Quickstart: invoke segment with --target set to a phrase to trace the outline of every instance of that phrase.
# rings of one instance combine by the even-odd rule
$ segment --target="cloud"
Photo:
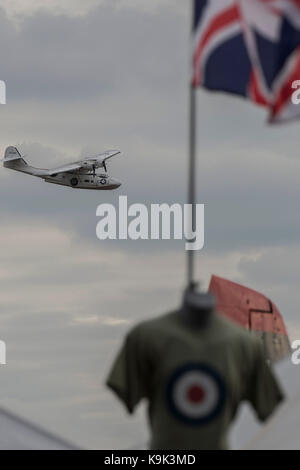
[[[10,2],[5,4],[2,6],[11,19],[16,20],[21,17],[35,14],[41,10],[56,15],[64,14],[70,16],[83,16],[87,14],[95,7],[112,4],[114,8],[122,10],[127,9],[141,10],[147,12],[156,11],[161,7],[168,6],[186,12],[180,3],[176,4],[171,0],[153,0],[149,2],[146,0],[86,0],[83,2],[79,0],[26,0],[26,2],[19,0],[11,0]]]
[[[87,447],[129,447],[148,437],[140,414],[131,422],[102,385],[109,367],[126,331],[135,323],[180,305],[185,279],[185,255],[182,244],[162,243],[100,243],[96,238],[96,207],[102,202],[118,203],[119,194],[126,194],[130,203],[185,202],[187,176],[189,11],[182,0],[79,2],[7,2],[8,18],[2,10],[0,17],[0,39],[7,47],[2,63],[1,78],[7,81],[7,105],[0,107],[1,154],[7,145],[16,144],[32,164],[48,168],[114,147],[122,149],[122,157],[109,165],[110,174],[124,182],[121,190],[113,193],[86,192],[50,185],[28,176],[0,169],[1,226],[0,241],[0,280],[1,336],[8,344],[8,366],[3,370],[2,404]],[[206,288],[212,272],[257,289],[278,303],[293,336],[299,331],[297,286],[298,280],[299,221],[297,204],[299,191],[298,128],[296,124],[270,129],[264,126],[265,113],[238,99],[198,90],[198,158],[197,177],[199,202],[206,204],[206,243],[204,251],[196,255],[197,276]]]
[[[146,14],[141,8],[115,8],[112,1],[98,6],[84,16],[74,17],[45,10],[39,10],[36,14],[25,17],[18,27],[2,13],[0,20],[1,31],[0,38],[5,44],[9,40],[11,53],[7,55],[3,64],[2,76],[8,87],[8,96],[11,104],[26,99],[45,102],[87,102],[101,97],[122,96],[125,92],[130,93],[142,83],[150,90],[154,90],[162,96],[172,90],[183,76],[183,70],[179,67],[185,50],[184,36],[185,30],[181,28],[180,16],[176,8],[171,9],[165,5],[160,5],[159,13],[156,9]],[[167,68],[163,66],[173,48],[177,51]],[[154,26],[157,34],[152,34]]]
[[[77,0],[26,0],[26,2],[19,0],[11,0],[10,2],[6,2],[2,7],[6,12],[10,18],[15,20],[20,17],[36,14],[38,11],[43,10],[57,14],[67,14],[71,16],[84,15],[95,5],[99,4],[100,0],[87,0],[84,2]]]

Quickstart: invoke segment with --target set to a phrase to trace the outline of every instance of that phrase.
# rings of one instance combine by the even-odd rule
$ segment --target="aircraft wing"
[[[96,156],[87,158],[85,161],[97,161],[98,163],[102,163],[115,156],[121,153],[120,152],[119,150],[110,150]]]
[[[62,166],[49,170],[48,175],[51,176],[61,173],[69,172],[72,171],[79,170],[81,169],[83,165],[82,162],[75,162],[77,163],[73,163]]]
[[[72,163],[62,166],[49,170],[47,174],[51,176],[61,173],[70,172],[82,169],[87,167],[87,164],[95,164],[96,167],[100,167],[105,166],[105,162],[109,159],[116,155],[120,154],[120,150],[110,150],[95,156],[84,159],[81,161]]]

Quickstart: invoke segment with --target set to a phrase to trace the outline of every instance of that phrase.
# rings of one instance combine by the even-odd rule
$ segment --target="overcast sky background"
[[[129,419],[119,404],[102,385],[125,331],[138,321],[164,312],[179,305],[185,280],[185,256],[183,243],[153,242],[100,242],[96,237],[96,208],[102,201],[117,204],[119,195],[127,195],[130,203],[185,202],[187,170],[187,87],[189,76],[189,2],[180,0],[47,0],[1,0],[0,5],[1,79],[7,83],[7,105],[0,108],[0,153],[9,145],[17,145],[31,163],[42,167],[53,166],[111,148],[120,148],[123,156],[110,163],[110,174],[124,182],[119,191],[107,193],[76,191],[2,169],[0,173],[0,277],[1,339],[7,341],[8,365],[1,368],[0,404],[84,447],[103,448],[125,448],[146,440],[147,432],[142,412]],[[266,125],[266,113],[239,99],[198,90],[198,201],[206,204],[206,246],[197,257],[198,276],[206,287],[212,273],[260,290],[277,304],[283,314],[292,338],[300,338],[299,304],[300,242],[299,182],[300,178],[299,122],[272,129]]]

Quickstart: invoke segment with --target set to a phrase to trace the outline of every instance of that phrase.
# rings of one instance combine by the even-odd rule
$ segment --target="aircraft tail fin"
[[[6,148],[5,154],[3,162],[5,167],[12,168],[18,167],[27,166],[26,162],[19,152],[16,147],[11,146]]]

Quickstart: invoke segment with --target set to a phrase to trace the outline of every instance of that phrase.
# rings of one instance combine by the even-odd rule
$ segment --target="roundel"
[[[104,178],[103,177],[100,181],[101,184],[104,185],[106,184],[106,179]]]
[[[221,412],[225,403],[226,390],[224,382],[219,373],[206,364],[188,364],[177,369],[172,375],[167,386],[167,399],[171,412],[180,420],[191,425],[201,425],[206,424],[216,418]]]

